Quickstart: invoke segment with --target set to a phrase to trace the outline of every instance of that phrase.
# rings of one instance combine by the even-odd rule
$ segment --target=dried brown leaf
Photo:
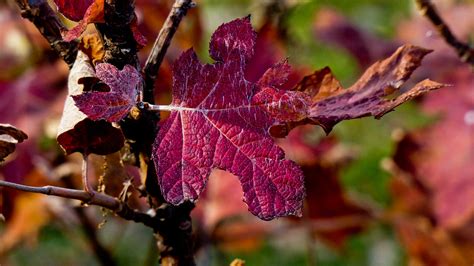
[[[302,124],[313,124],[320,125],[328,133],[332,130],[333,126],[343,120],[353,119],[368,116],[379,118],[404,102],[423,94],[429,91],[443,87],[445,85],[429,80],[425,80],[406,90],[396,97],[395,93],[400,92],[402,86],[409,78],[415,69],[420,66],[422,58],[431,51],[411,45],[403,45],[389,58],[377,62],[367,69],[360,79],[352,86],[345,90],[339,84],[328,68],[317,71],[311,75],[304,78],[295,90],[307,92],[312,98],[312,104],[309,108],[308,116],[305,120],[274,126],[271,131],[273,135],[280,137],[296,126]]]
[[[87,55],[79,50],[78,56],[69,75],[68,84],[69,93],[65,105],[62,118],[59,126],[57,139],[68,155],[69,154],[77,151],[86,154],[93,153],[103,155],[109,154],[117,151],[123,146],[124,138],[120,129],[107,122],[102,120],[98,121],[92,121],[83,113],[77,108],[72,97],[74,95],[79,95],[86,90],[90,90],[92,86],[97,80],[94,70]]]
[[[82,38],[80,42],[79,47],[92,61],[94,65],[99,62],[101,62],[105,54],[105,49],[104,51],[103,43],[101,39],[97,33],[93,34],[90,34],[86,35]]]
[[[7,124],[0,124],[0,162],[2,162],[4,158],[13,152],[14,152],[16,144],[23,142],[24,140],[28,138],[28,136],[22,131],[11,125]]]
[[[425,265],[460,266],[467,266],[473,264],[472,258],[459,247],[455,239],[450,236],[448,232],[443,229],[432,226],[428,219],[421,217],[411,218],[401,219],[395,222],[395,228],[402,244],[405,248],[408,254],[408,261],[409,265]]]

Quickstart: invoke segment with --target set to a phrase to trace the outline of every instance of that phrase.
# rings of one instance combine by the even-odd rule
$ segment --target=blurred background
[[[301,165],[306,177],[307,196],[302,218],[281,218],[266,223],[252,216],[243,202],[239,183],[235,177],[222,171],[213,171],[205,193],[193,212],[197,261],[199,265],[229,265],[236,257],[246,261],[247,265],[474,265],[474,77],[471,66],[462,63],[455,53],[439,36],[427,19],[422,17],[411,0],[264,0],[197,0],[197,5],[183,20],[160,70],[155,97],[159,103],[168,104],[170,100],[172,62],[186,49],[194,47],[202,61],[209,62],[208,45],[211,34],[220,24],[250,14],[258,36],[255,54],[247,69],[247,79],[256,80],[271,64],[287,58],[294,69],[287,87],[292,88],[303,76],[328,65],[343,85],[349,88],[371,63],[388,56],[403,44],[410,43],[434,50],[406,85],[428,78],[452,85],[403,105],[379,120],[368,118],[342,122],[327,137],[319,126],[301,127],[279,142],[289,158]],[[66,157],[56,141],[57,128],[67,93],[68,66],[54,54],[33,25],[20,17],[13,1],[3,0],[0,5],[0,122],[12,124],[26,132],[29,137],[0,167],[0,179],[31,185],[56,185],[80,188],[81,155],[76,154]],[[144,226],[125,221],[97,207],[85,208],[74,201],[1,189],[0,211],[5,219],[0,219],[0,265],[157,265],[157,256],[152,231]],[[119,194],[125,181],[130,180],[131,186],[139,186],[138,170],[131,166],[117,153],[106,157],[95,156],[91,176],[96,182],[104,185],[110,194]],[[474,0],[439,0],[433,2],[457,37],[469,43],[474,37]],[[136,0],[139,29],[149,40],[139,57],[144,61],[173,1],[165,0]],[[135,190],[130,200],[133,207],[145,209],[146,203]],[[116,172],[104,166],[104,162],[121,167]],[[62,18],[69,27],[75,24]]]

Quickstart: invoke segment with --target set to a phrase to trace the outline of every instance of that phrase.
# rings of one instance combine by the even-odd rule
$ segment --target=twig
[[[143,100],[150,103],[154,103],[154,98],[153,93],[154,87],[154,83],[157,77],[158,71],[173,37],[182,19],[186,14],[189,9],[196,5],[191,0],[175,0],[170,12],[154,43],[153,47],[148,57],[143,70],[145,82],[143,96]]]
[[[459,57],[463,62],[468,63],[474,66],[474,48],[470,46],[466,43],[462,42],[456,38],[448,26],[440,16],[437,10],[433,4],[430,0],[415,0],[418,7],[423,16],[430,20],[444,40],[456,51]]]
[[[83,190],[70,189],[61,187],[51,186],[36,187],[19,184],[6,181],[0,180],[0,187],[7,187],[22,191],[42,194],[56,196],[64,198],[73,199],[79,200],[85,203],[92,205],[100,206],[114,211],[119,211],[122,207],[121,202],[117,199],[107,195],[98,193],[91,194]]]
[[[84,154],[83,156],[82,173],[82,178],[84,189],[86,192],[93,193],[94,191],[89,181],[88,174],[88,164],[89,166],[88,159],[88,155]]]
[[[54,51],[68,64],[69,68],[71,68],[75,60],[78,49],[78,41],[67,42],[62,40],[61,31],[66,29],[60,21],[46,0],[29,1],[27,0],[15,0],[15,1],[20,9],[22,17],[26,18],[32,22],[49,43]]]
[[[7,187],[22,191],[61,197],[63,198],[79,200],[87,204],[103,207],[111,210],[124,219],[143,224],[153,229],[157,243],[158,250],[160,251],[160,260],[162,265],[195,265],[193,256],[192,227],[190,212],[194,207],[194,203],[186,202],[179,206],[175,206],[164,204],[158,209],[156,215],[153,216],[133,210],[124,203],[115,198],[108,195],[95,192],[91,193],[85,191],[53,186],[35,187],[0,180],[0,187]]]
[[[42,194],[61,197],[63,198],[79,200],[85,203],[85,204],[99,206],[114,211],[119,216],[127,220],[131,220],[136,222],[145,224],[147,226],[154,228],[159,227],[159,223],[156,223],[155,218],[147,214],[135,211],[117,199],[108,195],[95,192],[91,193],[81,190],[71,189],[60,187],[52,186],[34,187],[0,180],[0,187],[7,187],[22,191]]]

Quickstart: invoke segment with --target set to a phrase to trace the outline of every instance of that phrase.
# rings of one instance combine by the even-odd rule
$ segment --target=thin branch
[[[143,100],[154,104],[154,98],[153,93],[155,80],[156,80],[159,68],[163,61],[165,55],[173,37],[182,19],[186,14],[189,9],[196,5],[191,0],[176,0],[173,5],[169,14],[155,41],[152,49],[148,57],[143,70],[145,82],[143,96]]]
[[[22,191],[42,194],[56,196],[64,198],[73,199],[79,200],[85,203],[90,205],[94,205],[102,207],[109,209],[113,211],[119,211],[122,207],[122,203],[117,199],[107,195],[99,193],[95,193],[91,194],[83,190],[70,189],[61,187],[51,186],[36,187],[19,184],[6,181],[0,180],[0,187],[6,187],[11,188]]]
[[[89,193],[94,193],[94,191],[89,181],[88,174],[88,169],[89,164],[88,155],[84,154],[83,156],[82,171],[82,180],[84,188],[85,191]]]
[[[15,0],[15,1],[20,9],[22,17],[26,18],[32,22],[49,43],[54,51],[68,64],[69,68],[71,68],[75,60],[78,49],[78,41],[67,42],[62,40],[61,31],[66,29],[64,25],[61,23],[53,10],[46,0],[29,1],[27,0]]]
[[[462,62],[468,63],[474,66],[474,48],[456,38],[448,26],[440,16],[437,10],[433,4],[430,0],[415,0],[418,8],[423,16],[430,20],[433,25],[435,26],[438,32],[442,37],[457,53]]]
[[[0,187],[6,187],[22,191],[42,194],[61,197],[63,198],[79,200],[86,204],[98,206],[114,211],[119,216],[127,220],[129,220],[144,224],[152,228],[156,228],[159,227],[160,223],[156,223],[156,218],[144,213],[138,212],[132,209],[117,199],[105,194],[95,192],[91,193],[81,190],[71,189],[53,186],[48,186],[38,187],[23,185],[6,181],[0,180]]]

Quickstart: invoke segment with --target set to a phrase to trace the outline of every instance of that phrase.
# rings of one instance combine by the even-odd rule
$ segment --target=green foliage
[[[342,12],[358,25],[363,27],[382,36],[389,37],[394,35],[397,23],[408,16],[412,1],[407,0],[397,1],[375,0],[362,0],[358,1],[344,0],[339,0],[335,1],[331,0],[312,0],[311,2],[316,4],[319,8],[325,6],[334,8]]]

